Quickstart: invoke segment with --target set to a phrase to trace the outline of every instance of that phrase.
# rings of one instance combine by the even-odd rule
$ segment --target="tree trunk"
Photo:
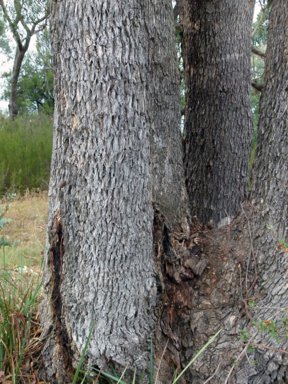
[[[171,230],[186,231],[189,219],[187,202],[188,198],[184,182],[183,159],[181,144],[181,133],[180,129],[181,113],[180,82],[180,74],[178,61],[176,57],[174,25],[170,2],[152,1],[148,6],[147,19],[153,12],[154,21],[147,23],[149,38],[149,92],[147,109],[149,113],[151,129],[152,192],[153,202],[157,203],[162,213],[167,217]]]
[[[220,341],[217,347],[218,353],[222,358],[222,367],[228,369],[229,375],[221,368],[213,378],[222,383],[246,384],[271,383],[283,384],[288,382],[288,363],[287,320],[288,298],[287,273],[288,267],[287,246],[280,245],[287,240],[288,162],[288,124],[287,95],[288,73],[287,63],[288,59],[288,4],[286,0],[274,0],[270,11],[265,67],[265,81],[260,103],[256,155],[252,175],[252,204],[246,204],[246,211],[231,226],[227,234],[226,243],[233,252],[234,258],[238,256],[238,267],[231,282],[238,282],[234,304],[237,300],[237,294],[242,307],[240,314],[235,310],[234,314],[225,318],[222,311],[225,327]],[[226,288],[221,282],[228,305],[232,308]],[[228,276],[227,263],[223,263],[221,272]]]
[[[286,353],[273,350],[267,350],[260,355],[258,350],[255,358],[259,360],[259,364],[256,368],[258,377],[265,383],[287,383],[288,379],[287,367],[288,363],[287,354],[288,346],[285,328],[281,320],[287,318],[288,299],[287,290],[287,272],[288,264],[285,246],[278,246],[278,242],[285,243],[284,239],[288,239],[287,231],[288,213],[287,207],[288,197],[287,185],[288,181],[288,112],[287,108],[288,100],[288,70],[287,66],[288,58],[288,4],[286,0],[273,0],[269,19],[268,36],[265,65],[265,80],[260,102],[256,153],[252,176],[252,192],[255,214],[255,235],[254,248],[256,252],[256,256],[261,292],[259,303],[260,308],[254,316],[258,319],[275,321],[278,332],[279,343],[266,336],[264,340],[268,346],[281,350],[285,349]],[[257,383],[256,378],[249,378],[249,383]],[[262,340],[261,335],[257,335],[258,339]]]
[[[23,46],[21,50],[17,44],[12,73],[12,77],[11,88],[9,104],[9,113],[10,117],[14,118],[18,115],[17,96],[17,85],[22,63],[26,52],[27,50]]]
[[[41,319],[47,339],[43,353],[47,376],[50,381],[63,384],[72,380],[66,374],[73,371],[83,350],[93,319],[96,320],[86,357],[93,366],[101,366],[107,361],[125,367],[129,360],[141,370],[150,366],[150,342],[159,323],[162,299],[161,266],[155,262],[153,250],[161,246],[154,238],[154,247],[152,232],[162,232],[153,221],[153,202],[155,213],[173,229],[181,230],[180,222],[186,214],[185,193],[181,176],[180,125],[180,82],[175,54],[169,55],[170,49],[175,50],[171,1],[166,0],[152,2],[140,0],[84,1],[52,2],[51,17],[51,31],[55,77],[54,84],[55,102],[53,151],[49,192],[49,217],[43,277],[44,289],[44,300],[41,307]],[[187,220],[183,220],[186,231]]]
[[[188,382],[195,384],[218,383],[245,384],[272,383],[283,384],[288,382],[287,364],[288,366],[287,320],[288,298],[287,273],[288,267],[287,246],[280,245],[287,236],[287,203],[288,199],[287,184],[288,172],[287,125],[288,121],[287,100],[288,68],[288,4],[286,0],[273,0],[269,23],[264,89],[261,97],[256,156],[255,164],[253,169],[252,200],[229,226],[209,232],[199,233],[197,241],[206,257],[207,266],[203,274],[194,283],[194,293],[187,323],[192,331],[190,343],[194,355],[203,343],[221,327],[222,331],[219,339],[196,360],[186,377]]]
[[[197,216],[200,221],[206,224],[212,219],[216,225],[223,225],[227,217],[233,218],[239,210],[242,201],[247,192],[248,180],[249,157],[251,148],[252,121],[250,95],[250,81],[251,33],[254,0],[246,0],[200,0],[180,0],[180,19],[183,30],[182,46],[186,91],[185,96],[186,102],[184,136],[184,163],[186,183],[192,214]]]
[[[164,183],[170,172],[168,167],[157,179],[155,172],[158,166],[152,159],[163,143],[163,160],[174,153],[168,149],[165,138],[153,139],[153,129],[159,136],[167,125],[157,126],[163,113],[160,106],[178,109],[177,94],[173,104],[171,96],[176,87],[176,80],[167,81],[175,69],[174,59],[166,60],[165,50],[168,46],[162,22],[172,22],[171,7],[166,0],[151,2],[141,0],[82,2],[69,0],[52,4],[51,28],[55,71],[55,102],[53,155],[51,172],[48,233],[43,275],[44,299],[40,310],[46,343],[43,353],[47,376],[52,383],[71,383],[71,376],[82,352],[93,320],[96,320],[86,355],[86,363],[100,368],[107,361],[104,371],[109,369],[111,363],[122,371],[129,360],[132,368],[137,365],[139,375],[144,367],[149,371],[151,337],[153,341],[154,380],[158,376],[158,384],[171,382],[174,368],[181,371],[210,338],[222,327],[222,333],[186,371],[179,383],[203,384],[205,380],[214,383],[284,383],[288,359],[274,349],[284,348],[286,341],[275,344],[252,324],[252,320],[270,321],[270,313],[275,314],[276,308],[286,308],[286,280],[287,262],[284,251],[275,253],[276,239],[287,213],[285,183],[287,172],[286,136],[287,132],[287,40],[287,0],[273,0],[267,55],[268,69],[261,107],[259,156],[254,171],[254,213],[248,205],[228,227],[207,231],[194,219],[189,235],[183,226],[181,233],[168,231],[174,214],[161,214],[167,198],[158,204],[158,197],[167,190]],[[249,356],[248,343],[258,344]],[[180,208],[183,203],[178,191],[175,195]],[[265,228],[273,224],[276,236]],[[152,106],[151,95],[155,95],[157,105]],[[272,177],[264,179],[264,172],[271,172]],[[278,71],[273,77],[271,72],[275,67]],[[154,24],[159,26],[157,36]]]

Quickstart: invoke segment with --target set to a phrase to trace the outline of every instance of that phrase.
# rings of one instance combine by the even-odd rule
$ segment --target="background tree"
[[[2,9],[5,22],[7,23],[16,43],[16,51],[13,65],[11,86],[9,106],[9,113],[11,117],[16,117],[18,113],[17,102],[17,84],[23,60],[29,46],[32,36],[45,29],[47,20],[49,13],[48,5],[46,0],[14,0],[13,5],[10,3],[5,3],[5,0],[0,0],[0,5]]]
[[[179,3],[180,13],[180,20],[183,32],[182,47],[186,92],[185,97],[186,101],[184,137],[184,163],[186,183],[192,214],[197,216],[201,222],[206,223],[211,219],[218,225],[226,217],[234,217],[238,211],[243,198],[246,194],[248,185],[248,171],[249,155],[251,150],[252,128],[251,103],[250,99],[251,35],[253,8],[253,2],[248,0],[196,1],[184,0]]]
[[[43,112],[52,116],[54,107],[53,88],[53,78],[52,57],[49,34],[47,30],[45,30],[37,35],[36,46],[36,52],[28,53],[23,62],[17,85],[17,100],[18,112],[21,114],[26,114]],[[12,71],[3,74],[2,77],[6,79],[6,87],[3,93],[2,99],[6,99],[9,98],[12,80]]]
[[[3,16],[2,8],[0,8],[0,51],[5,54],[7,55],[11,54],[11,47],[10,45],[9,38],[7,35],[6,27],[5,22]]]
[[[256,20],[253,24],[252,43],[251,73],[252,81],[251,99],[252,105],[253,118],[253,122],[254,130],[257,131],[258,118],[260,95],[263,86],[265,65],[265,54],[267,42],[267,33],[269,14],[271,4],[267,4],[263,3],[265,4],[261,4],[262,8],[258,15]]]

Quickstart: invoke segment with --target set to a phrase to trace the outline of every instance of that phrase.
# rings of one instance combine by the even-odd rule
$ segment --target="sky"
[[[7,62],[7,60],[6,56],[0,53],[0,76],[5,72],[11,70],[13,66],[13,60],[11,60]],[[0,112],[5,112],[3,113],[8,114],[8,101],[2,100],[0,100]],[[255,21],[260,10],[260,6],[257,1],[255,8],[253,21],[255,22]],[[30,45],[29,50],[35,50],[36,37],[34,36],[33,35]],[[0,95],[1,95],[4,82],[0,77]]]

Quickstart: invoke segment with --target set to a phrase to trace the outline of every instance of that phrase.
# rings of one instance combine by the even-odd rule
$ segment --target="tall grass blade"
[[[126,384],[125,382],[121,381],[119,382],[119,377],[116,377],[112,375],[105,372],[102,372],[101,375],[106,377],[107,378],[119,383],[120,384]],[[97,369],[93,368],[91,369],[98,371],[96,372],[101,372]]]
[[[95,320],[94,320],[91,327],[86,343],[82,354],[78,365],[76,373],[74,377],[73,384],[76,384],[81,367],[84,359],[84,356],[86,352],[91,336],[95,323]]]
[[[160,361],[158,370],[156,375],[155,384],[157,384],[159,374],[163,358],[167,348],[169,341],[169,339],[168,339],[164,348]]]
[[[93,384],[97,384],[98,381],[102,371],[104,367],[103,365],[99,372],[94,382],[93,383]]]
[[[16,371],[15,383],[16,383],[18,376],[19,370],[21,363],[24,351],[27,338],[29,330],[30,330],[30,325],[32,317],[32,310],[29,318],[28,325],[27,325],[24,339],[22,343],[22,346],[20,355],[17,366]]]
[[[195,356],[178,376],[173,382],[172,384],[176,384],[179,379],[183,374],[190,366],[199,356],[214,340],[222,330],[221,328],[204,346]]]
[[[153,341],[151,337],[151,350],[150,354],[151,352],[150,359],[150,384],[153,384]]]
[[[122,378],[123,378],[126,371],[130,362],[130,360],[129,360],[121,376],[120,375],[120,379],[118,380],[117,384],[122,383],[124,382],[122,382]]]
[[[34,303],[37,296],[42,285],[42,281],[38,286],[34,293],[32,297],[26,306],[25,310],[23,310],[23,314],[26,314],[28,309],[29,309],[32,304]]]
[[[145,376],[145,369],[144,367],[141,379],[140,384],[142,384]]]
[[[137,367],[135,367],[133,379],[132,384],[135,384],[136,378],[136,373]]]

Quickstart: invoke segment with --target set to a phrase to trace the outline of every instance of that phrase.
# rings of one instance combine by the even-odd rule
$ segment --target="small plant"
[[[246,342],[251,336],[248,332],[244,330],[240,330],[240,339],[244,342]]]
[[[258,329],[262,332],[267,332],[269,333],[271,338],[276,340],[279,344],[280,342],[279,336],[281,335],[281,331],[280,330],[276,325],[276,324],[275,320],[260,320],[258,325]]]

